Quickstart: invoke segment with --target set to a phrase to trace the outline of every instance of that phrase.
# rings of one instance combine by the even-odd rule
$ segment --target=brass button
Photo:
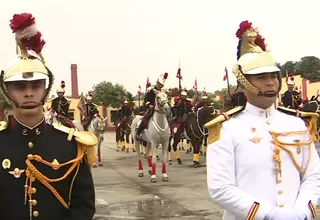
[[[34,217],[38,217],[39,216],[39,212],[38,211],[34,211],[33,214]]]
[[[32,188],[32,193],[35,194],[37,190],[35,189],[37,188]]]
[[[32,200],[32,204],[33,206],[37,205],[37,201],[36,200]]]
[[[29,142],[28,145],[29,148],[33,148],[34,146],[35,145],[31,142]]]
[[[282,182],[282,180],[277,180],[277,184],[281,184]]]
[[[283,190],[279,190],[278,193],[279,195],[283,194],[284,191]]]
[[[279,207],[282,208],[284,207],[284,204],[280,204]]]
[[[31,160],[35,157],[31,154],[28,154],[27,157],[28,160]]]

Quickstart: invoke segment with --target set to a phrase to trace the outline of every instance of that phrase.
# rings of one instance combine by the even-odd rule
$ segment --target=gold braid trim
[[[78,168],[84,156],[84,152],[83,147],[78,145],[78,148],[77,157],[65,163],[61,164],[54,164],[43,159],[38,155],[28,155],[28,157],[26,161],[27,166],[26,175],[26,185],[25,183],[26,191],[26,198],[28,194],[29,199],[29,203],[32,204],[32,194],[34,194],[36,190],[35,188],[32,188],[32,184],[35,180],[36,179],[39,181],[50,190],[53,194],[65,208],[69,209],[69,206],[64,200],[61,196],[51,184],[52,183],[59,182],[67,178],[73,171],[77,166]],[[36,168],[31,162],[33,160],[43,164],[53,168],[53,169],[57,169],[63,167],[67,165],[72,164],[71,166],[63,176],[59,178],[55,179],[51,179],[45,176],[38,170]],[[30,204],[30,213],[32,216],[32,207]],[[75,177],[77,174],[76,172]],[[74,180],[75,176],[73,179]]]
[[[291,157],[292,160],[295,165],[301,176],[303,176],[306,170],[303,170],[303,169],[299,164],[296,159],[295,155],[289,150],[287,146],[290,146],[299,148],[304,145],[309,145],[309,159],[311,155],[311,145],[313,141],[312,137],[310,141],[302,142],[291,143],[287,143],[280,141],[278,137],[280,136],[301,135],[305,135],[311,132],[313,126],[309,125],[307,130],[303,131],[284,132],[280,133],[270,131],[271,134],[274,142],[275,148],[273,158],[275,160],[276,164],[276,168],[278,172],[277,175],[277,182],[279,179],[278,173],[279,174],[281,178],[281,162],[280,153],[281,149],[285,150]]]

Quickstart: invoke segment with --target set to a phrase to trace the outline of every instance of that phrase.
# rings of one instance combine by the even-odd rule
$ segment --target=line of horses
[[[194,155],[193,164],[189,167],[200,167],[199,155],[201,152],[201,148],[204,139],[206,143],[207,134],[204,125],[204,124],[216,117],[217,113],[213,106],[206,106],[199,109],[195,112],[189,114],[185,129],[177,129],[177,117],[172,117],[172,113],[166,93],[160,91],[154,90],[156,96],[154,112],[141,135],[143,140],[135,141],[136,129],[139,125],[143,116],[140,115],[128,116],[124,122],[116,121],[116,133],[117,151],[130,151],[130,140],[132,145],[132,151],[137,153],[138,165],[138,177],[144,177],[143,164],[141,159],[141,155],[145,154],[148,164],[148,172],[151,176],[151,182],[156,182],[156,162],[159,158],[162,163],[162,181],[168,181],[169,179],[167,173],[167,162],[169,159],[169,164],[172,164],[171,151],[175,153],[178,164],[183,164],[179,153],[178,144],[184,139],[191,143]],[[161,146],[161,156],[157,158],[157,149]],[[187,146],[187,152],[191,152],[189,146]]]

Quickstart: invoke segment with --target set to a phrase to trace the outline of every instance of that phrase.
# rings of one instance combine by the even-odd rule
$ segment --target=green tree
[[[125,99],[130,95],[131,100],[133,100],[132,95],[131,93],[125,92],[123,90],[123,86],[117,83],[114,85],[110,82],[103,81],[96,85],[94,85],[93,90],[94,95],[93,96],[94,100],[92,100],[96,103],[102,104],[106,106],[110,106],[114,108],[119,108]]]
[[[300,61],[297,64],[297,73],[299,73],[303,76],[302,77],[314,82],[315,81],[319,81],[320,79],[320,59],[314,56],[305,56],[307,57],[302,57]]]

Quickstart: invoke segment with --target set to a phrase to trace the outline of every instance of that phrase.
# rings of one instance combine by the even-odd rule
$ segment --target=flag
[[[195,79],[193,88],[195,92],[196,94],[197,92],[197,79]]]
[[[204,86],[203,95],[203,96],[207,96],[206,88]]]
[[[149,79],[149,77],[147,77],[146,87],[147,89],[150,85],[151,86]]]
[[[223,77],[223,81],[226,81],[228,78],[228,71],[226,66],[225,68],[225,75]]]
[[[176,76],[178,79],[182,80],[181,70],[180,66],[179,66]]]
[[[125,93],[126,91],[126,90],[123,86],[122,88],[122,92]]]
[[[142,94],[141,90],[141,86],[139,84],[139,88],[137,94],[140,96]]]

